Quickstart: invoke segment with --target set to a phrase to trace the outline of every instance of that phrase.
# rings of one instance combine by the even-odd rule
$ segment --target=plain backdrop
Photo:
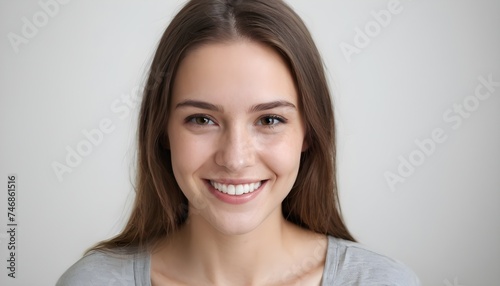
[[[424,285],[490,286],[500,284],[500,2],[492,0],[437,0],[315,1],[289,0],[310,29],[323,56],[333,95],[337,121],[339,188],[343,212],[349,227],[360,242],[375,250],[404,262],[418,274]],[[133,190],[136,120],[145,75],[158,41],[171,18],[184,1],[134,1],[130,0],[82,1],[0,1],[0,212],[0,285],[54,285],[59,276],[93,244],[115,234],[123,227],[134,197]],[[15,279],[7,277],[7,174],[17,174],[17,266]],[[65,164],[68,153],[79,148],[87,153],[58,178],[53,165]],[[90,143],[85,134],[99,128],[108,131]]]

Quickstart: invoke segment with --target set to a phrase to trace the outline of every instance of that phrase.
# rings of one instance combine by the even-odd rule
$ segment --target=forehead
[[[187,99],[216,101],[221,104],[233,101],[241,104],[246,102],[253,103],[274,100],[285,100],[297,103],[297,93],[294,81],[287,64],[277,52],[268,46],[256,42],[245,40],[239,40],[230,42],[205,44],[189,52],[180,63],[173,86],[172,95],[172,101],[176,102]]]

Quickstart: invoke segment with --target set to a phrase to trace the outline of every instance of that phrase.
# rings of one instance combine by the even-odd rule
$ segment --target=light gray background
[[[471,105],[480,76],[500,82],[500,1],[486,0],[400,0],[398,14],[392,14],[391,21],[377,33],[374,29],[368,44],[347,60],[340,47],[342,43],[354,45],[357,28],[364,30],[374,20],[373,11],[387,10],[388,0],[364,1],[315,1],[289,0],[311,29],[324,58],[333,91],[338,128],[339,187],[343,210],[348,224],[359,241],[380,252],[401,260],[417,272],[424,285],[500,285],[500,87],[496,87],[487,100],[479,100],[475,110],[455,129],[442,115],[465,100]],[[141,86],[155,46],[164,29],[183,1],[64,1],[57,2],[58,11],[47,17],[44,23],[42,3],[49,1],[0,1],[0,182],[0,285],[53,285],[62,272],[80,257],[84,250],[96,242],[116,234],[122,227],[134,196],[132,192],[135,124],[138,103],[137,89]],[[14,280],[6,277],[7,241],[6,180],[9,173],[18,174],[18,277]],[[59,181],[52,167],[53,162],[65,163],[67,145],[74,149],[86,139],[82,131],[98,128],[102,119],[108,119],[115,128],[69,173],[65,173]],[[414,141],[428,139],[435,128],[440,128],[446,137],[404,181],[391,190],[384,176],[384,172],[398,173],[399,156],[408,159],[418,148]],[[23,16],[31,23],[45,24],[16,48],[9,39],[9,32],[23,37]]]

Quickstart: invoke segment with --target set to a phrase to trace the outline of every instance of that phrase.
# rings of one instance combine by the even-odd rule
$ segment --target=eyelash
[[[267,128],[271,128],[271,129],[278,125],[287,123],[287,120],[283,117],[276,115],[264,115],[257,120],[257,125],[263,126]],[[185,120],[186,123],[194,125],[198,127],[206,126],[207,125],[212,125],[209,123],[216,124],[215,120],[213,120],[210,116],[203,114],[193,114],[195,115],[188,116]],[[262,124],[263,120],[269,120],[269,119],[273,121],[273,123],[269,124]],[[204,120],[205,123],[201,123],[196,121],[200,119]]]

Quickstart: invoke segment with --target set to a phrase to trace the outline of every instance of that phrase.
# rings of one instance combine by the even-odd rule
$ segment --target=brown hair
[[[152,62],[140,112],[138,136],[138,161],[136,195],[134,207],[125,229],[114,238],[97,244],[93,249],[109,250],[122,246],[148,247],[171,234],[185,222],[188,214],[188,203],[173,175],[166,131],[171,91],[177,68],[188,51],[203,44],[243,39],[259,42],[272,48],[282,56],[288,64],[296,84],[306,129],[307,150],[302,153],[301,164],[295,184],[282,204],[283,215],[289,221],[315,232],[354,241],[342,219],[337,193],[335,159],[335,137],[333,108],[321,58],[309,32],[299,16],[282,0],[192,0],[187,3],[173,19],[163,35]]]

